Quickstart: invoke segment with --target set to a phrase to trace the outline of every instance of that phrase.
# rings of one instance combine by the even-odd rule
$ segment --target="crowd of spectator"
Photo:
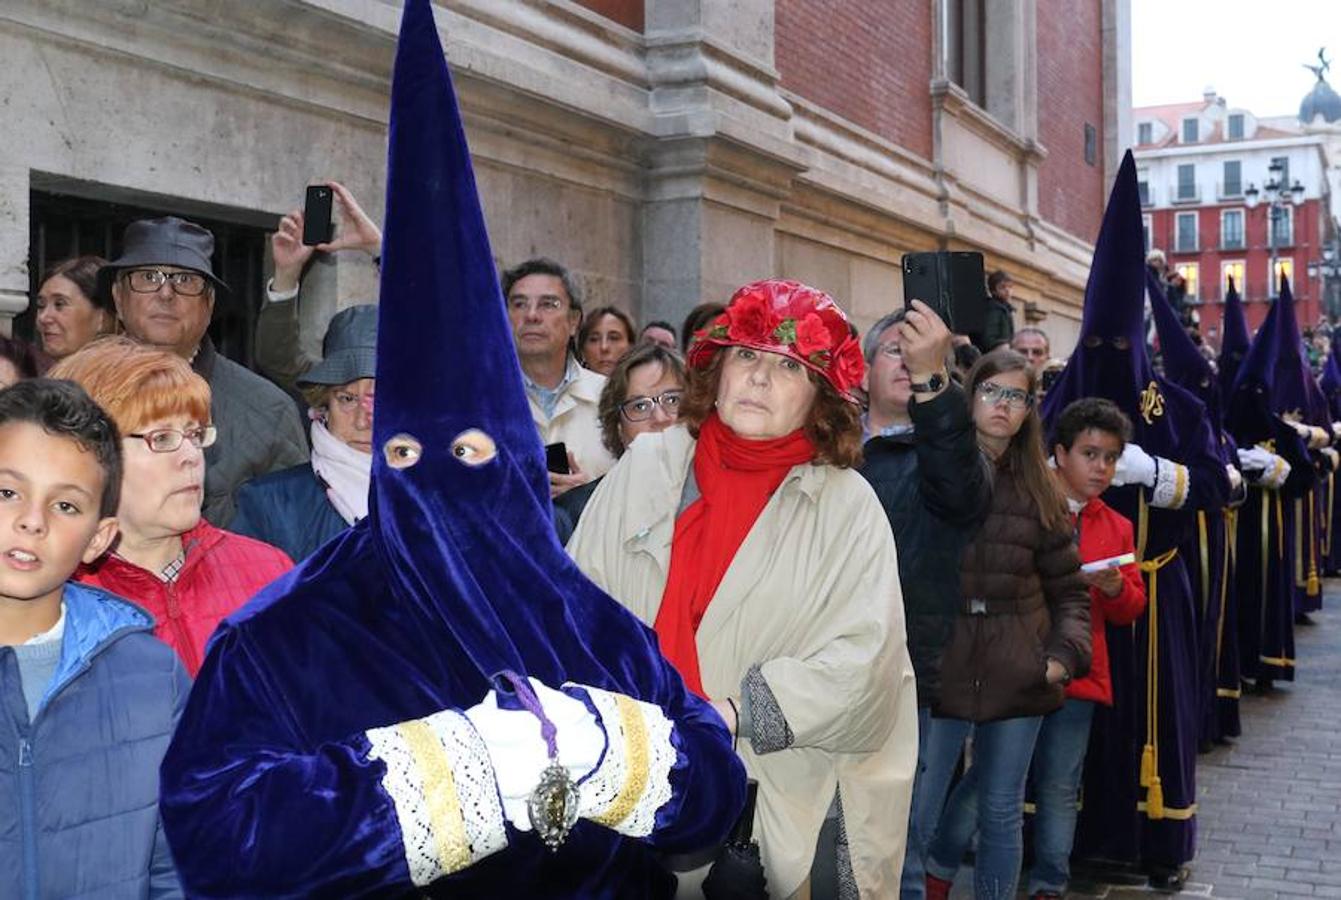
[[[760,790],[760,839],[769,876],[783,895],[943,897],[976,839],[975,895],[1012,897],[1023,862],[1024,795],[1032,783],[1036,807],[1030,896],[1060,897],[1067,885],[1081,776],[1095,708],[1113,704],[1105,630],[1134,622],[1146,607],[1130,523],[1099,500],[1133,452],[1130,420],[1111,402],[1089,398],[1069,405],[1047,436],[1038,408],[1063,365],[1041,327],[1016,327],[1010,275],[995,271],[987,281],[988,331],[957,336],[920,300],[883,316],[861,337],[827,294],[791,281],[762,281],[690,310],[682,323],[637,321],[617,305],[585,310],[577,279],[559,262],[538,256],[503,270],[500,285],[533,422],[546,449],[556,534],[589,577],[655,629],[663,652],[693,690],[714,700]],[[377,374],[377,305],[345,307],[328,322],[319,359],[303,354],[299,322],[304,272],[316,253],[364,252],[378,262],[382,232],[344,186],[331,183],[341,226],[328,244],[304,245],[302,211],[286,214],[270,239],[274,265],[255,333],[258,374],[218,354],[207,333],[217,296],[229,289],[212,270],[213,235],[173,216],[131,223],[118,258],[76,257],[43,273],[35,300],[37,344],[0,338],[0,510],[17,536],[0,594],[25,601],[21,616],[0,601],[0,644],[13,648],[27,717],[15,758],[52,753],[134,704],[138,761],[119,763],[128,790],[100,808],[88,790],[22,806],[21,829],[38,843],[44,885],[80,894],[114,878],[166,897],[177,890],[152,804],[153,769],[216,626],[261,588],[368,514]],[[145,869],[90,864],[62,823],[71,815],[108,818]],[[85,785],[125,748],[100,742],[72,782]],[[1153,256],[1147,261],[1176,304],[1177,286]],[[1321,329],[1308,342],[1325,362],[1331,334]],[[706,872],[692,859],[679,866],[682,886]],[[1085,559],[1125,562],[1082,571]],[[60,688],[85,683],[92,700]],[[61,643],[77,643],[82,670]]]

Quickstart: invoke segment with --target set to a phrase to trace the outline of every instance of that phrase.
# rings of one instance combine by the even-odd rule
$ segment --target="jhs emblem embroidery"
[[[1152,380],[1140,396],[1140,405],[1139,412],[1147,425],[1153,424],[1153,417],[1162,417],[1164,410],[1164,399],[1157,389],[1156,382]]]

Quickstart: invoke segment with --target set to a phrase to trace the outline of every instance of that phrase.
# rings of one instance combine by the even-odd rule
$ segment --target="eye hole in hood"
[[[451,450],[453,457],[465,465],[474,467],[483,465],[493,460],[497,455],[496,443],[490,435],[479,429],[470,429],[461,433],[452,441]]]
[[[394,469],[407,469],[417,464],[422,456],[423,450],[421,443],[415,438],[408,434],[401,433],[394,436],[386,441],[383,448],[384,457],[388,466]]]

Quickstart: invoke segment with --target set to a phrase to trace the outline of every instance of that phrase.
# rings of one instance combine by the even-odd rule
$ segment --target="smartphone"
[[[902,267],[905,308],[916,298],[928,304],[946,324],[952,333],[973,336],[981,335],[986,325],[986,294],[983,257],[981,253],[966,251],[937,251],[906,254],[902,257]]]
[[[303,241],[304,245],[313,246],[330,242],[333,238],[333,193],[331,188],[324,184],[307,186],[305,199]]]
[[[565,442],[558,442],[545,445],[546,467],[549,472],[557,474],[571,474]]]

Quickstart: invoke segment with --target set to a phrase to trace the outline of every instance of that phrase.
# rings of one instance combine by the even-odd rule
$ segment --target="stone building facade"
[[[1090,253],[1108,186],[1130,136],[1130,0],[447,0],[437,15],[463,106],[495,252],[501,266],[541,253],[573,267],[591,304],[614,303],[645,319],[678,319],[702,299],[722,300],[746,280],[775,275],[801,279],[833,292],[864,326],[901,302],[900,255],[921,249],[975,249],[1015,276],[1016,295],[1062,348],[1074,340]],[[372,212],[381,209],[389,74],[400,4],[384,0],[7,0],[0,8],[0,84],[0,316],[10,319],[25,310],[38,267],[73,247],[114,252],[117,230],[62,243],[58,238],[89,213],[170,212],[207,219],[232,235],[236,328],[242,333],[264,282],[264,235],[318,178],[342,179]],[[375,274],[367,260],[319,260],[305,283],[303,315],[313,344],[334,309],[375,295]]]

